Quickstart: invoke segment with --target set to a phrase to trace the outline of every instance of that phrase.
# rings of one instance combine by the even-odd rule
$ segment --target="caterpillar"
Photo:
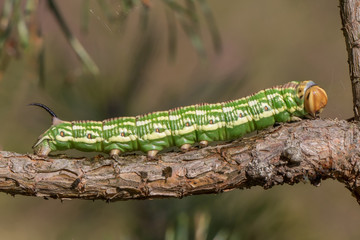
[[[323,110],[327,103],[327,93],[312,81],[299,82],[293,81],[288,83],[263,90],[249,96],[235,100],[210,104],[206,103],[180,107],[166,111],[159,111],[133,117],[122,117],[112,118],[101,121],[61,121],[52,110],[43,104],[37,103],[29,104],[45,109],[52,117],[52,126],[43,133],[33,147],[35,154],[43,156],[47,156],[50,152],[57,150],[76,149],[82,151],[93,151],[109,153],[111,157],[118,157],[122,152],[141,151],[147,153],[149,158],[154,158],[159,151],[174,146],[178,147],[184,151],[189,150],[193,144],[197,143],[201,146],[207,146],[210,141],[217,141],[232,140],[241,137],[245,134],[271,126],[276,122],[286,122],[298,120],[307,116],[314,118]]]

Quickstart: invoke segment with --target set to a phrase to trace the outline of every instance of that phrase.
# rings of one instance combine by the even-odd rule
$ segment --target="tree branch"
[[[216,193],[236,189],[249,188],[253,186],[261,186],[266,189],[275,185],[290,184],[306,181],[318,186],[321,180],[333,178],[343,182],[360,203],[360,129],[356,124],[337,120],[305,120],[296,123],[286,124],[260,132],[256,136],[245,138],[225,144],[199,149],[195,149],[186,153],[176,152],[161,153],[156,161],[148,161],[144,155],[132,155],[122,156],[119,162],[100,156],[91,159],[83,158],[68,158],[64,156],[59,156],[44,158],[29,154],[25,155],[9,152],[0,152],[0,191],[15,195],[19,194],[49,198],[71,199],[75,198],[84,199],[101,199],[111,201],[135,199],[149,199],[174,197],[179,198],[190,195]]]
[[[355,116],[355,120],[360,120],[360,56],[360,15],[358,14],[360,11],[360,0],[340,0],[340,13],[342,21],[342,27],[343,33],[345,37],[346,46],[348,54],[349,72],[352,85],[353,97],[353,108]]]

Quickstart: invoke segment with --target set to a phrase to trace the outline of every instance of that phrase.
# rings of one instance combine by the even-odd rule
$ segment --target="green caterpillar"
[[[250,132],[271,126],[276,122],[289,122],[308,116],[316,117],[327,104],[327,96],[324,90],[311,81],[293,82],[263,90],[250,96],[231,101],[211,104],[206,103],[176,108],[166,111],[160,111],[134,117],[121,117],[108,119],[101,121],[64,121],[59,119],[54,112],[44,105],[37,103],[29,104],[44,108],[52,117],[52,126],[41,135],[33,147],[36,155],[47,156],[51,151],[75,148],[82,151],[95,151],[108,153],[113,157],[118,157],[120,153],[141,150],[152,158],[161,150],[174,146],[180,147],[184,151],[188,150],[194,143],[198,143],[202,146],[207,146],[209,141],[220,141],[236,139]]]

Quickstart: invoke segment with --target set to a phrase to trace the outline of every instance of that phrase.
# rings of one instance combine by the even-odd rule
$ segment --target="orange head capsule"
[[[304,109],[309,115],[310,116],[315,118],[323,109],[326,105],[328,100],[326,92],[312,81],[307,80],[309,81],[304,81],[299,84],[296,89],[297,97],[304,102]]]
[[[326,92],[323,89],[316,85],[314,85],[307,89],[305,93],[304,105],[306,112],[308,112],[311,116],[316,117],[317,114],[321,113],[324,107],[326,106],[328,99]]]

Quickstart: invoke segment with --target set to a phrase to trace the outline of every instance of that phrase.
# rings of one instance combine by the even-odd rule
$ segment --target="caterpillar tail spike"
[[[29,104],[45,109],[52,117],[52,125],[38,139],[34,146],[35,154],[45,156],[54,151],[74,148],[81,151],[92,151],[108,153],[115,158],[122,153],[136,151],[146,152],[149,158],[154,158],[161,150],[175,146],[184,151],[188,150],[196,143],[204,147],[211,141],[227,141],[239,138],[248,133],[272,126],[276,123],[293,121],[310,116],[313,118],[317,117],[326,105],[328,100],[326,92],[312,81],[297,82],[293,81],[282,85],[265,89],[246,97],[231,101],[209,104],[205,103],[176,108],[166,111],[160,111],[133,117],[120,117],[108,119],[101,121],[61,121],[50,108],[40,103]]]
[[[39,137],[38,141],[33,147],[35,154],[41,156],[47,156],[50,152],[54,150],[55,149],[52,149],[50,143],[49,145],[49,141],[52,140],[44,133]],[[60,124],[65,121],[60,120],[54,112],[53,110],[52,110],[47,106],[43,104],[39,103],[30,103],[29,106],[36,106],[41,108],[47,111],[52,117],[52,126],[55,126]]]
[[[63,123],[63,121],[59,119],[55,113],[50,108],[43,104],[39,103],[31,103],[27,105],[32,106],[36,106],[41,108],[47,111],[52,117],[52,125],[57,125],[61,123],[62,121]]]
[[[31,103],[27,105],[30,106],[37,106],[44,109],[45,110],[53,117],[57,117],[57,116],[50,108],[43,104],[39,103]]]

